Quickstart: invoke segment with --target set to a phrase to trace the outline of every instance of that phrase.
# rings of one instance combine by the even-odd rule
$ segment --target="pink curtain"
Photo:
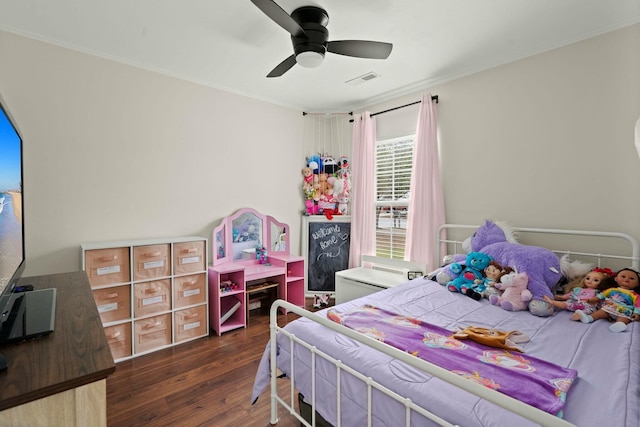
[[[375,121],[370,116],[369,111],[355,115],[353,129],[351,169],[351,217],[350,255],[349,268],[360,267],[360,255],[375,255],[375,154],[376,132]]]
[[[423,95],[417,125],[411,181],[411,194],[409,205],[406,245],[405,250],[405,260],[423,263],[427,265],[427,271],[432,271],[441,261],[436,259],[436,249],[435,245],[438,227],[444,223],[445,218],[443,194],[440,176],[437,131],[437,114],[435,103],[430,94]]]

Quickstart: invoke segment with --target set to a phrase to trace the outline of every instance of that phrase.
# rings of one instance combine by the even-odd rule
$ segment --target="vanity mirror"
[[[247,262],[256,260],[256,248],[264,247],[268,255],[282,255],[289,254],[289,225],[277,221],[271,216],[266,216],[251,208],[242,208],[232,215],[223,219],[220,225],[215,228],[213,234],[213,266],[228,262]]]

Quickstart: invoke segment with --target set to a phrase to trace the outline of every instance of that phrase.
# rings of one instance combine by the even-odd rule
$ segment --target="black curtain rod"
[[[310,115],[324,115],[328,116],[335,115],[349,115],[353,116],[353,112],[335,112],[331,113],[313,112],[304,112],[303,110],[303,116]]]
[[[410,106],[415,105],[420,103],[422,101],[416,101],[411,103],[396,107],[379,112],[371,114],[370,117],[373,117],[377,115],[382,114],[396,110]],[[439,99],[438,95],[434,95],[430,98],[437,103],[439,103]],[[351,119],[350,122],[354,122],[354,119]]]

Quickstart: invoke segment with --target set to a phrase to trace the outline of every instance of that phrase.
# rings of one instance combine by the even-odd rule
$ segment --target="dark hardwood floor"
[[[269,316],[252,310],[248,328],[226,332],[221,337],[212,332],[210,336],[129,360],[118,363],[114,374],[107,378],[107,417],[109,427],[128,426],[270,426],[270,393],[267,389],[253,406],[250,401],[254,378],[261,356],[269,338]],[[280,407],[278,426],[286,427],[300,426],[299,421]],[[280,326],[298,317],[292,313],[280,316]],[[282,380],[281,391],[288,396],[288,380]],[[307,299],[307,309],[312,310],[312,299]]]

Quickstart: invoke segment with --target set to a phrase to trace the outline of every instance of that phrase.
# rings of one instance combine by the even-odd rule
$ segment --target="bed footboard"
[[[341,425],[340,409],[342,405],[341,388],[341,379],[344,374],[358,379],[366,385],[368,425],[372,426],[372,394],[374,390],[387,396],[403,405],[405,409],[405,426],[410,426],[412,417],[418,414],[441,426],[452,426],[456,425],[419,406],[408,396],[403,396],[376,382],[373,378],[365,376],[352,367],[316,348],[313,344],[305,342],[278,325],[277,314],[280,308],[284,309],[339,333],[385,354],[410,366],[504,408],[509,411],[530,420],[539,425],[554,427],[568,427],[574,425],[562,419],[462,377],[421,359],[338,324],[324,317],[308,311],[282,300],[276,300],[271,307],[270,317],[270,361],[277,361],[278,346],[282,346],[282,336],[287,337],[287,345],[291,346],[290,354],[294,355],[293,347],[297,345],[302,346],[310,352],[311,386],[311,393],[305,396],[312,409],[316,407],[316,397],[315,370],[319,359],[335,365],[336,375],[335,381],[336,385],[335,407],[337,416],[336,427]],[[291,357],[289,366],[290,394],[289,399],[279,396],[277,388],[278,368],[276,363],[270,363],[271,417],[270,424],[278,424],[277,405],[281,405],[293,415],[297,417],[304,426],[316,426],[315,410],[311,410],[311,424],[295,410],[296,392],[295,357]]]

